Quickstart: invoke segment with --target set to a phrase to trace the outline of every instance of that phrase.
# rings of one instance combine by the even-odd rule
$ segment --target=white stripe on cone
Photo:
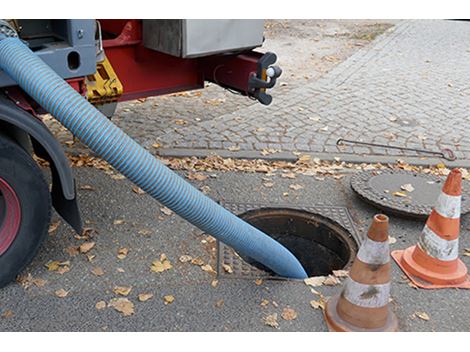
[[[390,260],[389,246],[388,241],[381,242],[373,241],[368,236],[358,251],[357,258],[363,262],[368,264],[379,265],[388,263]]]
[[[448,195],[443,192],[441,192],[439,196],[435,207],[435,211],[442,216],[447,218],[451,218],[455,219],[460,217],[461,209],[461,196],[452,196]]]
[[[350,278],[349,277],[345,283],[344,288],[342,293],[343,297],[351,303],[358,306],[370,308],[375,308],[382,307],[388,304],[389,300],[390,290],[390,283],[382,284],[370,285],[359,283],[355,281]]]
[[[458,258],[458,239],[452,240],[447,240],[443,239],[435,233],[426,225],[425,226],[418,239],[418,244],[421,249],[430,256],[443,261],[450,261],[454,260]]]

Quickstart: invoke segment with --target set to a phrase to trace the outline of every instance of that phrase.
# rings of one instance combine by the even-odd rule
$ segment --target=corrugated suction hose
[[[305,270],[293,254],[279,243],[249,224],[243,221],[203,194],[160,162],[91,105],[39,58],[20,40],[20,39],[12,37],[0,40],[0,67],[46,110],[49,112],[80,140],[151,196],[197,227],[235,249],[238,253],[250,257],[266,266],[281,276],[301,279],[307,277]]]

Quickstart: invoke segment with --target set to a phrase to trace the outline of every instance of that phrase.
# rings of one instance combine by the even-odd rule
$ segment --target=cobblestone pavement
[[[470,150],[470,141],[464,139],[470,106],[470,66],[470,46],[466,40],[470,35],[470,23],[451,21],[412,21],[400,23],[393,31],[382,36],[375,44],[358,52],[321,79],[289,91],[276,99],[273,105],[267,108],[259,105],[254,105],[195,125],[182,128],[176,133],[168,133],[162,139],[164,146],[175,148],[198,148],[221,149],[260,150],[271,148],[287,151],[337,153],[355,153],[401,155],[401,151],[358,147],[339,149],[336,145],[337,138],[346,138],[416,148],[440,149],[445,147],[454,149],[459,158],[468,158]]]

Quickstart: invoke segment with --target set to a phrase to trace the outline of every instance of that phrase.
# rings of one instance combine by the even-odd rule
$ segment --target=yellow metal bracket
[[[95,104],[103,104],[116,102],[123,93],[123,86],[116,74],[109,60],[105,57],[103,61],[97,63],[96,73],[86,77],[87,93],[87,98],[90,103]]]

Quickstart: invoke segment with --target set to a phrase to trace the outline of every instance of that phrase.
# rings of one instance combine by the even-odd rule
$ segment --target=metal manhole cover
[[[423,174],[402,170],[370,170],[356,173],[351,179],[351,187],[362,199],[389,214],[414,218],[425,220],[431,212],[440,193],[445,179],[438,176],[427,174]],[[465,191],[465,181],[463,184],[462,205],[461,213],[464,214],[470,212],[470,205],[468,201],[470,197]],[[415,189],[410,192],[403,191],[402,186],[409,184]]]
[[[351,245],[351,249],[354,253],[346,256],[345,263],[350,264],[355,255],[357,249],[362,241],[355,228],[351,217],[347,209],[343,207],[323,206],[303,206],[281,205],[275,205],[236,203],[224,203],[223,206],[234,213],[240,215],[248,216],[247,221],[252,222],[253,220],[258,221],[254,226],[260,225],[259,221],[263,218],[258,216],[265,210],[272,214],[278,211],[285,210],[295,212],[307,212],[327,219],[332,227],[336,226],[346,240]],[[271,279],[283,279],[270,272],[258,268],[256,264],[252,265],[241,257],[230,247],[219,241],[217,243],[218,252],[217,250],[217,269],[219,277],[254,279],[260,278]],[[225,270],[223,266],[229,266],[233,272],[228,274]],[[308,242],[304,244],[308,247]]]

